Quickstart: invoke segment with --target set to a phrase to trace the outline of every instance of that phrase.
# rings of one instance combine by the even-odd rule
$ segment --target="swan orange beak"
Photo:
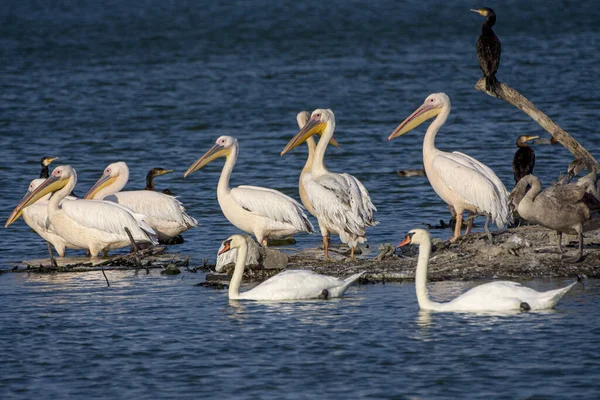
[[[404,240],[397,245],[397,247],[401,247],[407,245],[411,243],[411,237],[408,235],[406,235]]]
[[[218,253],[218,255],[220,255],[231,250],[231,239],[224,241],[223,244],[222,248]]]

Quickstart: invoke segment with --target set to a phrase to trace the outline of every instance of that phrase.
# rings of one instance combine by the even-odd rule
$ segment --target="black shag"
[[[486,91],[497,93],[497,89],[498,82],[495,75],[499,67],[501,52],[501,44],[498,38],[495,34],[492,28],[496,21],[496,14],[491,8],[486,7],[478,9],[472,9],[470,10],[486,17],[486,21],[482,24],[482,32],[478,39],[476,46],[480,67],[486,79]]]
[[[518,149],[515,153],[513,160],[513,172],[516,185],[520,179],[527,175],[532,174],[535,163],[535,154],[533,149],[526,143],[527,141],[539,138],[539,136],[527,136],[523,135],[518,137],[516,144]]]
[[[166,170],[162,168],[152,168],[148,173],[146,179],[146,185],[145,190],[149,190],[156,191],[155,186],[153,180],[156,176],[158,176],[172,172],[174,171],[172,170]],[[165,189],[161,192],[168,195],[172,195],[172,193],[169,189]]]
[[[41,167],[40,178],[47,179],[49,176],[49,171],[48,167],[53,161],[58,159],[58,157],[51,157],[45,156],[41,158]]]

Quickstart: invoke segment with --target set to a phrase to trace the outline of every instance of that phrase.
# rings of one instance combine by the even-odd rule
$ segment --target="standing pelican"
[[[145,220],[157,233],[160,241],[167,240],[174,237],[187,230],[198,225],[197,221],[186,213],[183,204],[174,197],[159,192],[142,190],[132,191],[120,191],[128,183],[129,171],[127,164],[123,162],[116,162],[106,167],[103,174],[85,196],[84,199],[97,199],[110,201],[121,205],[146,216]]]
[[[457,215],[457,220],[452,241],[456,240],[460,235],[463,211],[471,212],[466,234],[470,232],[473,214],[483,214],[491,216],[500,229],[512,219],[508,204],[508,193],[502,182],[489,167],[475,159],[463,153],[455,152],[450,153],[441,151],[435,147],[435,137],[441,127],[447,119],[451,109],[450,99],[444,92],[428,95],[423,105],[414,112],[400,124],[388,138],[390,140],[412,130],[427,120],[437,116],[427,130],[423,144],[423,161],[427,177],[436,193],[450,206],[454,209]],[[485,229],[491,239],[487,226],[487,219]]]
[[[497,281],[484,284],[475,287],[449,302],[440,303],[430,300],[426,286],[428,265],[431,248],[431,238],[428,231],[421,229],[415,229],[410,231],[398,246],[413,244],[419,245],[419,252],[418,261],[415,273],[415,286],[419,307],[424,310],[441,311],[465,311],[469,312],[478,311],[540,310],[553,308],[558,302],[577,282],[572,283],[563,288],[542,292],[523,286],[519,283],[508,281]]]
[[[563,184],[555,185],[542,191],[541,184],[538,178],[532,175],[528,175],[521,179],[511,194],[514,203],[520,216],[530,222],[539,224],[547,228],[557,230],[559,254],[563,255],[562,244],[562,233],[578,235],[579,247],[578,257],[566,260],[572,262],[580,262],[583,258],[583,232],[600,228],[600,201],[593,195],[586,192],[586,186],[575,184]],[[528,186],[532,187],[527,191]]]
[[[240,186],[230,190],[229,183],[230,177],[238,155],[238,140],[230,136],[220,136],[213,147],[189,167],[184,176],[185,177],[198,170],[219,157],[225,157],[226,159],[217,187],[217,198],[222,211],[226,218],[235,226],[241,230],[254,235],[258,242],[266,246],[269,238],[280,238],[302,232],[312,233],[314,228],[303,211],[303,207],[296,201],[290,197],[276,190],[254,186]]]
[[[41,169],[39,178],[47,179],[49,176],[49,171],[48,166],[54,161],[59,159],[59,157],[53,157],[46,156],[42,157],[40,162],[41,166]]]
[[[491,8],[486,7],[479,9],[471,9],[470,11],[476,12],[487,18],[482,27],[482,32],[478,39],[476,46],[480,67],[486,79],[486,91],[490,91],[497,93],[498,82],[496,76],[500,61],[501,51],[501,44],[499,40],[492,29],[496,21],[496,14]]]
[[[327,170],[324,164],[324,155],[329,142],[333,137],[335,129],[335,117],[332,111],[328,109],[318,109],[312,112],[310,119],[297,135],[292,138],[280,154],[282,155],[288,152],[316,134],[322,135],[315,150],[310,179],[305,180],[305,187],[308,198],[314,209],[323,238],[324,256],[328,259],[328,253],[330,233],[338,234],[342,242],[348,244],[351,248],[351,258],[354,258],[354,250],[358,243],[363,243],[367,240],[366,235],[366,226],[375,226],[378,222],[373,220],[373,212],[377,210],[370,199],[368,191],[358,179],[351,175],[345,173],[341,174],[333,173]]]
[[[513,160],[513,172],[516,185],[521,178],[532,173],[535,165],[535,152],[526,142],[540,137],[538,136],[528,136],[522,135],[517,138],[516,144],[518,149],[515,153]]]
[[[311,179],[312,164],[316,147],[316,142],[312,136],[306,139],[306,143],[308,148],[308,156],[299,178],[299,194],[302,202],[305,207],[313,216],[317,217],[306,191],[306,182]],[[301,111],[297,116],[297,122],[300,129],[304,127],[310,118],[310,114],[306,111]],[[332,138],[329,143],[336,147],[340,147],[335,138]]]
[[[22,209],[22,215],[26,224],[44,239],[53,246],[60,257],[64,257],[66,248],[77,249],[82,249],[69,243],[55,232],[53,227],[48,220],[48,202],[51,196],[50,192],[26,208]],[[32,180],[29,186],[28,191],[23,198],[27,198],[30,194],[46,180],[41,178]],[[76,199],[67,195],[66,201],[74,200]]]
[[[235,300],[240,299],[255,300],[281,301],[286,300],[325,299],[341,297],[352,284],[366,272],[357,273],[345,279],[341,279],[316,273],[312,271],[302,270],[290,270],[282,272],[274,276],[250,290],[240,293],[239,289],[242,281],[248,246],[246,239],[240,235],[234,235],[223,242],[219,255],[238,248],[238,253],[234,271],[229,288],[229,298]]]
[[[146,185],[144,190],[156,191],[154,182],[154,178],[158,176],[173,172],[173,170],[168,170],[158,167],[151,169],[148,173],[146,177]],[[173,196],[173,193],[168,189],[162,189],[162,193]]]
[[[93,201],[70,201],[60,202],[75,188],[77,177],[75,170],[69,166],[60,166],[55,168],[50,177],[46,180],[32,192],[25,196],[9,217],[5,225],[6,228],[17,219],[23,209],[30,206],[51,192],[55,192],[48,202],[47,208],[49,221],[52,225],[55,232],[67,242],[78,248],[89,249],[91,257],[97,257],[100,251],[107,251],[129,246],[131,242],[125,230],[127,228],[136,242],[143,242],[156,243],[151,235],[155,233],[152,228],[142,221],[143,216],[138,214],[132,214],[121,206],[107,202]]]

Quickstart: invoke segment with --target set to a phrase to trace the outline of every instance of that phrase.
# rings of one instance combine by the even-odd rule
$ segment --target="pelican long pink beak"
[[[408,117],[389,135],[388,140],[398,137],[414,129],[425,121],[438,115],[441,110],[439,107],[435,107],[427,103],[424,103],[415,111]]]
[[[67,184],[70,178],[55,177],[53,175],[48,178],[33,191],[28,191],[21,201],[16,207],[10,215],[4,227],[7,227],[17,220],[21,216],[22,210],[33,204],[38,200],[47,194],[59,190]]]

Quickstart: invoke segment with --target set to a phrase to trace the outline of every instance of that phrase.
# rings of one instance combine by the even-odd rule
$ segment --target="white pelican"
[[[512,192],[510,196],[520,216],[531,223],[536,223],[550,229],[556,230],[558,235],[558,248],[562,258],[562,233],[578,235],[579,245],[579,252],[577,257],[565,260],[571,262],[580,262],[583,258],[583,233],[600,228],[600,200],[593,195],[587,192],[588,186],[575,183],[554,185],[542,191],[541,184],[538,178],[532,175],[527,175],[521,179]],[[596,173],[592,172],[594,179]],[[527,190],[528,186],[532,187]]]
[[[217,187],[217,198],[222,211],[226,218],[235,226],[241,230],[254,235],[258,242],[266,246],[269,238],[280,238],[302,232],[313,233],[314,228],[303,211],[303,207],[296,201],[290,197],[276,190],[254,186],[240,186],[230,190],[229,183],[230,177],[238,155],[238,140],[230,136],[221,136],[217,140],[215,145],[205,154],[190,166],[184,175],[186,177],[217,158],[222,157],[226,159]]]
[[[142,221],[143,215],[133,214],[123,207],[109,202],[97,201],[69,201],[61,202],[73,189],[76,185],[77,177],[75,170],[69,166],[59,166],[52,172],[51,176],[20,202],[9,217],[5,225],[6,228],[17,219],[23,209],[33,204],[39,199],[52,192],[56,192],[48,202],[47,208],[49,220],[55,232],[67,242],[78,248],[89,249],[91,256],[96,258],[100,251],[107,251],[129,246],[131,241],[123,228],[128,228],[135,242],[144,242],[157,243],[151,236],[155,234],[151,227]]]
[[[151,169],[148,173],[146,177],[146,185],[144,190],[156,191],[154,182],[154,178],[158,176],[173,172],[173,170],[168,170],[158,167],[156,167]],[[161,191],[161,192],[168,195],[173,196],[173,194],[168,188]]]
[[[324,257],[328,259],[328,252],[330,233],[338,234],[342,242],[348,244],[351,248],[351,257],[354,258],[354,249],[358,243],[366,242],[366,227],[375,225],[379,222],[373,221],[373,212],[377,210],[370,199],[368,191],[360,181],[353,176],[345,173],[341,174],[333,173],[327,170],[323,160],[328,143],[333,137],[335,126],[335,118],[333,112],[328,109],[316,109],[312,114],[310,119],[297,135],[290,141],[281,153],[283,155],[299,145],[315,134],[320,134],[321,138],[316,147],[310,177],[304,180],[306,193],[316,215],[323,238],[324,250]]]
[[[27,225],[48,242],[51,243],[60,257],[64,257],[66,248],[77,249],[82,249],[69,243],[55,232],[48,219],[48,201],[51,196],[50,192],[26,208],[22,209],[22,216]],[[30,184],[27,192],[24,197],[25,198],[30,195],[33,191],[43,183],[46,179],[33,179]],[[71,196],[67,196],[66,201],[77,199]]]
[[[414,112],[400,124],[388,138],[390,140],[412,130],[430,118],[437,117],[428,128],[423,143],[423,160],[427,178],[436,193],[451,207],[455,210],[457,216],[454,235],[451,241],[455,241],[460,235],[464,210],[470,212],[466,234],[470,232],[473,214],[483,214],[491,217],[500,229],[513,220],[508,204],[508,193],[503,183],[489,167],[475,159],[463,153],[457,152],[448,153],[435,148],[435,137],[438,131],[447,119],[451,109],[450,99],[444,92],[428,95],[423,105]],[[491,235],[487,227],[487,219],[485,229],[491,241]]]
[[[318,274],[312,271],[300,270],[290,270],[282,272],[274,276],[250,290],[240,293],[239,289],[242,281],[248,245],[245,238],[240,235],[234,235],[224,241],[219,254],[227,252],[232,249],[238,249],[238,255],[233,275],[230,282],[228,294],[230,299],[262,300],[279,301],[286,300],[325,299],[341,297],[353,282],[362,276],[366,272],[361,272],[344,279],[337,278]]]
[[[120,191],[127,184],[129,176],[129,168],[125,162],[116,162],[107,166],[102,176],[83,198],[112,201],[146,216],[145,220],[157,233],[160,240],[167,240],[174,237],[187,230],[198,225],[197,221],[186,213],[183,204],[174,197],[153,191],[140,190],[134,191]]]
[[[440,303],[430,300],[426,286],[428,265],[431,248],[431,238],[428,231],[421,229],[415,229],[410,231],[402,242],[397,246],[403,246],[411,243],[419,245],[419,253],[415,276],[415,286],[419,307],[424,310],[443,311],[498,311],[521,310],[537,310],[553,308],[558,302],[577,282],[572,283],[563,288],[543,292],[539,292],[515,282],[507,281],[499,281],[483,284],[473,288],[450,302]]]
[[[311,179],[312,164],[316,147],[316,142],[312,136],[306,139],[306,143],[308,148],[308,156],[299,178],[299,193],[302,203],[309,213],[317,218],[314,209],[306,192],[306,181]],[[310,114],[306,111],[302,111],[297,114],[297,122],[300,129],[304,127],[310,118]],[[337,147],[340,147],[335,138],[332,138],[329,143]]]

